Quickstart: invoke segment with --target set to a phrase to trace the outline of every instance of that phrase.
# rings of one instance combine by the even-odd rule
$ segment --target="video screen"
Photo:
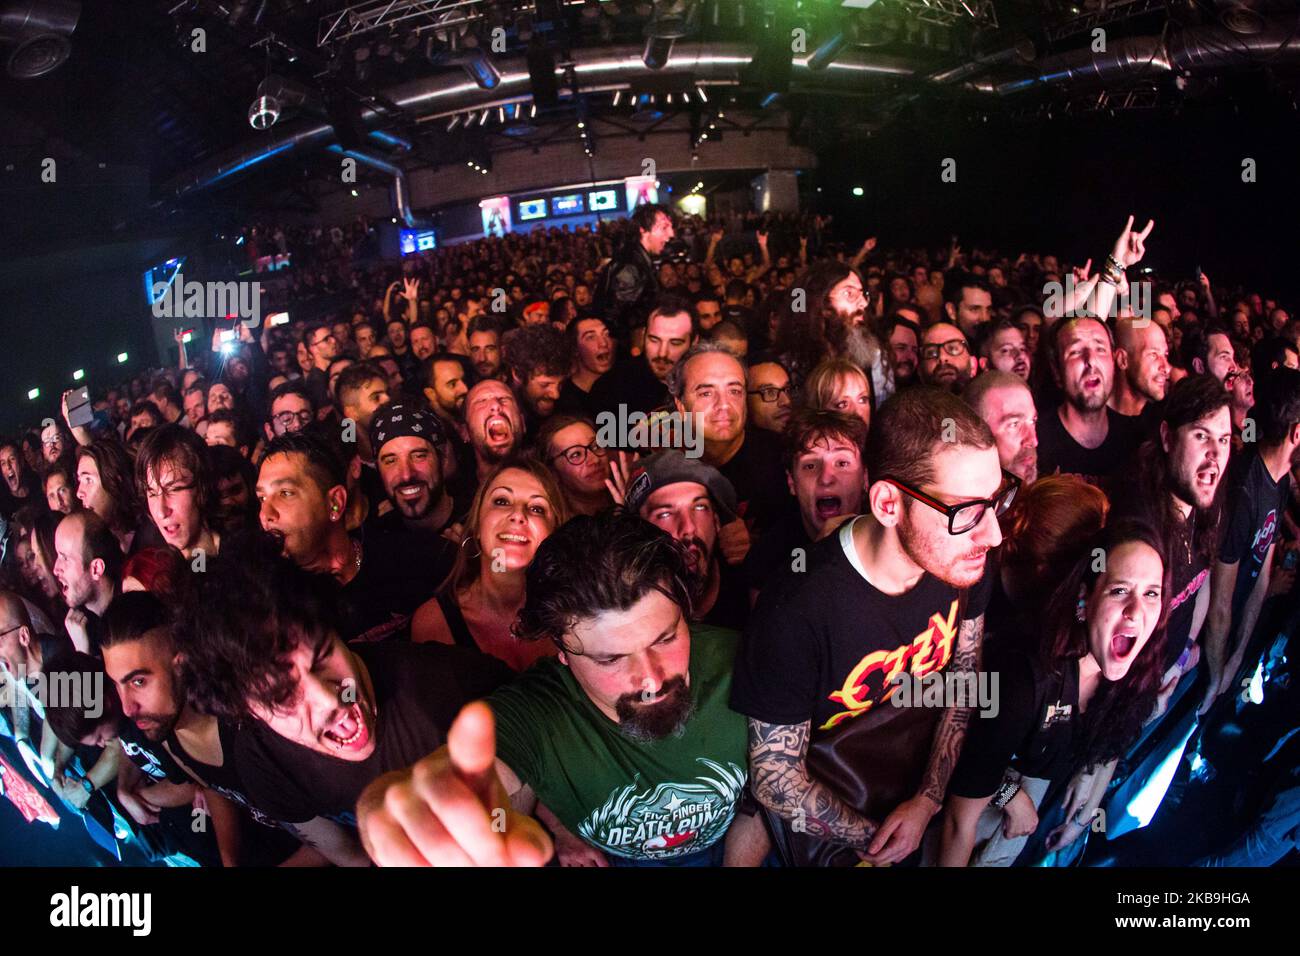
[[[547,214],[547,203],[546,199],[533,199],[519,202],[519,220],[524,221],[545,218]]]
[[[185,257],[178,257],[169,259],[147,270],[143,273],[147,302],[151,307],[175,279],[179,273]]]
[[[554,197],[551,201],[552,214],[557,216],[562,215],[581,213],[584,211],[584,203],[582,194],[569,195]]]
[[[403,229],[400,233],[400,250],[403,256],[437,249],[436,236],[434,230],[415,230]]]
[[[618,209],[618,194],[616,189],[607,189],[591,192],[588,197],[589,201],[589,209],[594,212],[601,211],[612,211]]]

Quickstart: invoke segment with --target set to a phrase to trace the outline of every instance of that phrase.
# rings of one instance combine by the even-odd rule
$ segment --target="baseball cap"
[[[702,485],[706,488],[724,523],[729,522],[737,517],[737,503],[735,489],[731,482],[716,469],[700,460],[688,458],[680,449],[665,449],[656,452],[637,462],[630,476],[625,497],[626,507],[638,515],[645,503],[656,490],[675,483],[690,482]]]

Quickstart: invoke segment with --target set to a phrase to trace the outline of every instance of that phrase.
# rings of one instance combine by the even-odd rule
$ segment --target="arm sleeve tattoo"
[[[930,757],[920,793],[942,807],[945,798],[947,785],[959,757],[973,707],[948,707],[936,730]],[[951,667],[954,677],[959,679],[964,672],[976,676],[979,669],[984,619],[982,615],[976,619],[963,621],[960,626],[956,648]]]
[[[845,804],[826,787],[808,776],[805,760],[809,742],[810,722],[794,725],[770,724],[751,719],[748,723],[750,769],[754,794],[761,803],[791,823],[793,830],[861,849],[866,849],[878,828],[878,824],[863,816]]]

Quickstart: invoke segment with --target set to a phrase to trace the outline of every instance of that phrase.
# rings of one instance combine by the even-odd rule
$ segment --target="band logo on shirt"
[[[1273,541],[1277,527],[1277,509],[1272,509],[1265,518],[1261,526],[1255,535],[1252,544],[1252,549],[1255,561],[1262,564]]]
[[[909,642],[891,650],[880,650],[864,656],[846,678],[841,688],[829,694],[829,699],[844,706],[845,710],[830,717],[819,729],[824,730],[832,729],[848,718],[860,716],[898,691],[896,678],[906,670],[915,678],[922,678],[945,667],[951,657],[957,632],[959,601],[954,597],[945,620],[939,613],[932,614],[926,627]]]

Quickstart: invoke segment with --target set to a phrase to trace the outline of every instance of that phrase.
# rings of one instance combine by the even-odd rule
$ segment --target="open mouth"
[[[322,733],[322,738],[335,749],[341,752],[356,752],[364,748],[369,741],[370,736],[360,704],[354,702],[333,726]]]
[[[822,496],[815,499],[815,512],[817,517],[821,520],[826,520],[841,514],[842,500],[839,496]]]
[[[1116,660],[1124,660],[1131,653],[1137,642],[1137,635],[1131,632],[1121,632],[1115,634],[1111,640],[1111,651]]]
[[[1086,378],[1082,381],[1082,385],[1085,390],[1093,390],[1100,389],[1102,385],[1102,380],[1100,376],[1092,376]]]
[[[496,417],[486,420],[485,429],[488,440],[495,443],[509,441],[513,436],[513,429],[508,420],[502,417]]]
[[[418,483],[400,485],[396,490],[399,497],[406,499],[415,499],[425,491],[427,486]]]
[[[508,543],[517,544],[528,544],[530,539],[526,536],[514,533],[502,532],[496,536],[498,540]]]
[[[1208,489],[1213,489],[1217,484],[1219,473],[1217,467],[1211,466],[1198,470],[1197,475],[1197,482],[1198,486]]]

